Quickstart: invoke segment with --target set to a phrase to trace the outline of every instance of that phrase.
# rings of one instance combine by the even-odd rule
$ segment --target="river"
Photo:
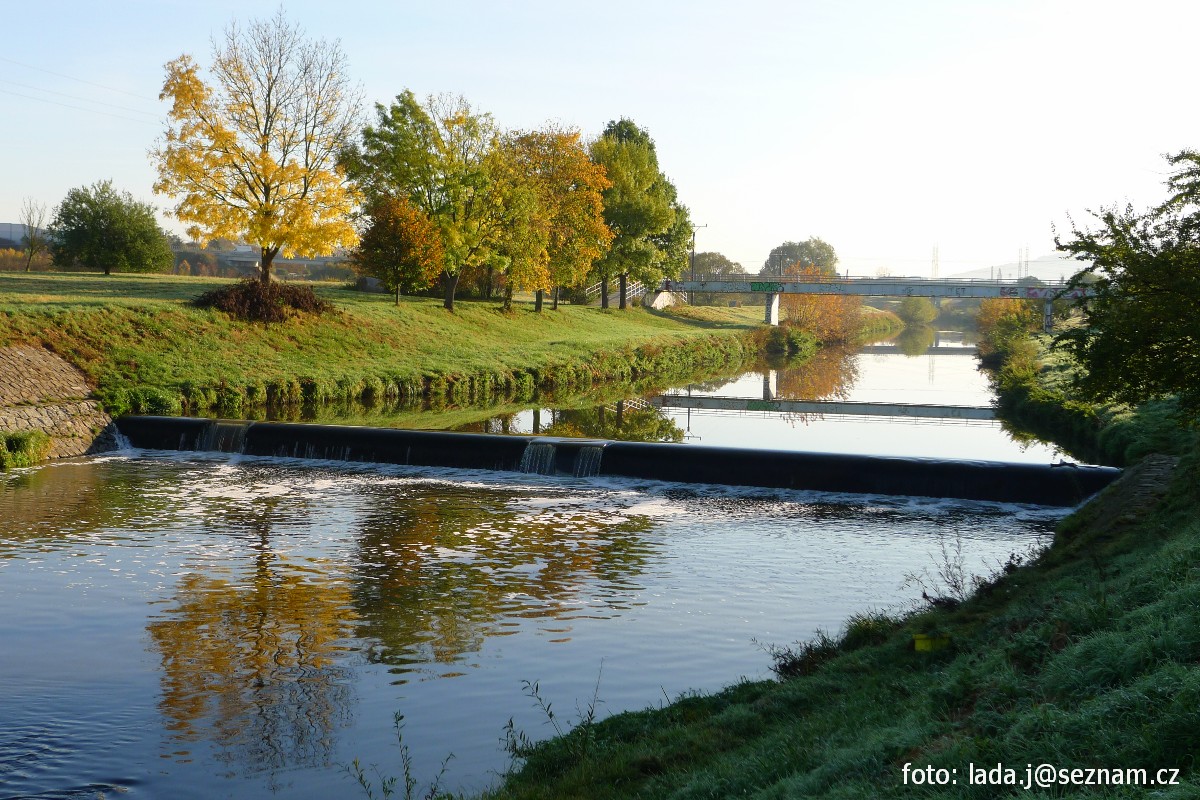
[[[666,702],[688,690],[716,690],[741,677],[768,678],[770,659],[762,648],[838,629],[849,613],[909,608],[921,592],[911,575],[936,584],[939,565],[981,573],[1045,540],[1062,509],[895,497],[855,496],[350,464],[212,454],[124,451],[0,476],[0,634],[0,797],[94,797],[100,791],[175,798],[356,796],[359,791],[342,767],[357,758],[388,776],[402,772],[392,716],[403,714],[403,739],[419,781],[429,782],[449,753],[443,786],[469,791],[489,785],[509,762],[500,742],[507,720],[536,739],[554,733],[526,688],[533,681],[565,725],[595,696],[600,716]],[[663,410],[644,398],[625,403],[574,409],[531,409],[467,424],[476,429],[633,430],[636,437],[746,446],[1021,460],[1054,460],[1047,448],[1020,446],[994,422],[950,422]],[[969,355],[842,354],[837,371],[777,370],[775,395],[986,406],[987,388]],[[763,371],[667,392],[763,398]]]

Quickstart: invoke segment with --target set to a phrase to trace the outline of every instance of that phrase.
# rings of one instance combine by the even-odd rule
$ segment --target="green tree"
[[[686,209],[678,205],[675,188],[660,171],[654,144],[646,131],[626,118],[608,124],[600,138],[591,145],[592,159],[604,167],[611,186],[603,192],[604,218],[614,237],[610,250],[595,262],[591,275],[601,281],[601,307],[608,307],[608,281],[618,276],[621,286],[620,308],[626,307],[626,282],[631,275],[642,281],[654,281],[673,271],[681,271],[686,264],[686,248],[691,236],[690,222],[686,222]],[[678,222],[680,214],[684,216],[685,223]],[[677,246],[683,240],[682,250]]]
[[[698,279],[722,280],[733,281],[747,279],[748,275],[742,265],[732,261],[720,253],[714,252],[695,253],[694,270]],[[694,292],[693,302],[698,305],[723,305],[736,297],[745,301],[745,296],[723,293],[719,294],[710,292]]]
[[[361,270],[379,279],[388,290],[394,292],[397,306],[402,293],[411,292],[431,286],[440,274],[444,259],[444,255],[439,231],[423,212],[416,208],[405,198],[384,197],[373,202],[366,212],[370,222],[361,237],[359,245],[353,256],[354,263]]]
[[[759,272],[760,275],[781,275],[793,264],[817,266],[821,274],[832,275],[836,273],[838,258],[835,250],[831,245],[816,237],[812,237],[803,242],[787,241],[772,249],[762,268]]]
[[[1164,206],[1142,215],[1131,208],[1104,210],[1093,215],[1099,226],[1094,230],[1072,229],[1072,240],[1058,243],[1059,248],[1090,264],[1072,278],[1072,286],[1087,286],[1093,293],[1083,306],[1083,324],[1063,330],[1054,340],[1074,356],[1084,368],[1077,376],[1075,388],[1090,399],[1135,404],[1176,394],[1192,414],[1200,412],[1200,326],[1197,322],[1200,295],[1200,194],[1179,192],[1194,164],[1188,161],[1167,183],[1176,195]]]
[[[106,276],[114,271],[129,272],[167,272],[173,267],[174,258],[166,236],[157,223],[153,206],[135,200],[127,191],[119,193],[113,189],[111,181],[101,181],[91,186],[72,189],[56,210],[50,230],[54,263],[60,266],[102,270]]]
[[[928,325],[938,317],[938,310],[929,297],[904,297],[900,302],[897,314],[906,324],[916,326]]]
[[[440,228],[445,254],[441,276],[445,309],[452,311],[457,287],[461,276],[497,265],[496,246],[511,219],[504,201],[511,184],[496,174],[506,160],[496,155],[500,134],[490,114],[474,111],[464,98],[447,95],[430,96],[423,104],[407,89],[390,106],[376,105],[376,122],[363,128],[361,142],[343,150],[342,163],[369,201],[384,195],[406,197]]]

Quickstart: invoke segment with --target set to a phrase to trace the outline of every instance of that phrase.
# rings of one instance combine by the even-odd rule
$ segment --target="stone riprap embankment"
[[[41,430],[51,437],[50,459],[77,456],[112,448],[110,418],[90,396],[91,392],[82,373],[60,357],[44,349],[26,346],[0,347],[0,431],[11,432]]]

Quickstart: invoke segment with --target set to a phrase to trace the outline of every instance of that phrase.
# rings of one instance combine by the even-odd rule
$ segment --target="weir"
[[[116,420],[117,427],[135,448],[235,452],[251,455],[305,458],[520,472],[545,475],[630,477],[674,482],[737,485],[847,493],[940,497],[1059,506],[1074,506],[1113,481],[1121,472],[1115,468],[1069,465],[1044,465],[763,450],[706,446],[425,431],[290,423],[218,421],[192,418],[129,416]]]

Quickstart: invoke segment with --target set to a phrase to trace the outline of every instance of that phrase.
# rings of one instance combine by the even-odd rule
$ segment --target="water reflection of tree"
[[[540,502],[533,508],[514,506],[512,493],[473,487],[467,493],[441,487],[414,490],[399,499],[385,498],[363,519],[358,538],[359,553],[353,600],[359,614],[359,635],[380,643],[374,657],[403,671],[421,669],[424,664],[462,662],[465,655],[479,651],[486,637],[514,633],[524,619],[537,619],[541,627],[565,638],[576,614],[615,614],[629,602],[626,589],[643,568],[651,547],[638,534],[650,526],[643,517],[614,515],[611,509],[595,509],[567,498]],[[595,606],[594,597],[607,598],[605,607]]]
[[[637,402],[621,400],[609,406],[598,406],[585,409],[552,411],[551,424],[541,432],[549,435],[588,438],[595,438],[641,442],[679,442],[683,440],[684,432],[673,419],[664,414],[660,409]]]
[[[935,342],[937,334],[936,329],[928,325],[908,325],[895,340],[896,348],[904,355],[910,357],[924,355]]]
[[[326,565],[294,563],[273,551],[271,540],[273,501],[243,522],[253,536],[250,570],[240,575],[234,569],[188,574],[180,580],[172,605],[147,626],[150,637],[162,660],[160,708],[175,739],[184,741],[211,740],[221,748],[220,758],[238,762],[248,771],[275,771],[284,767],[328,764],[333,751],[335,729],[349,720],[349,674],[338,659],[340,641],[351,633],[355,618],[348,586],[331,577]]]
[[[859,377],[856,352],[852,347],[828,346],[817,351],[813,358],[799,366],[777,370],[776,394],[778,398],[790,400],[818,400],[845,399]]]

